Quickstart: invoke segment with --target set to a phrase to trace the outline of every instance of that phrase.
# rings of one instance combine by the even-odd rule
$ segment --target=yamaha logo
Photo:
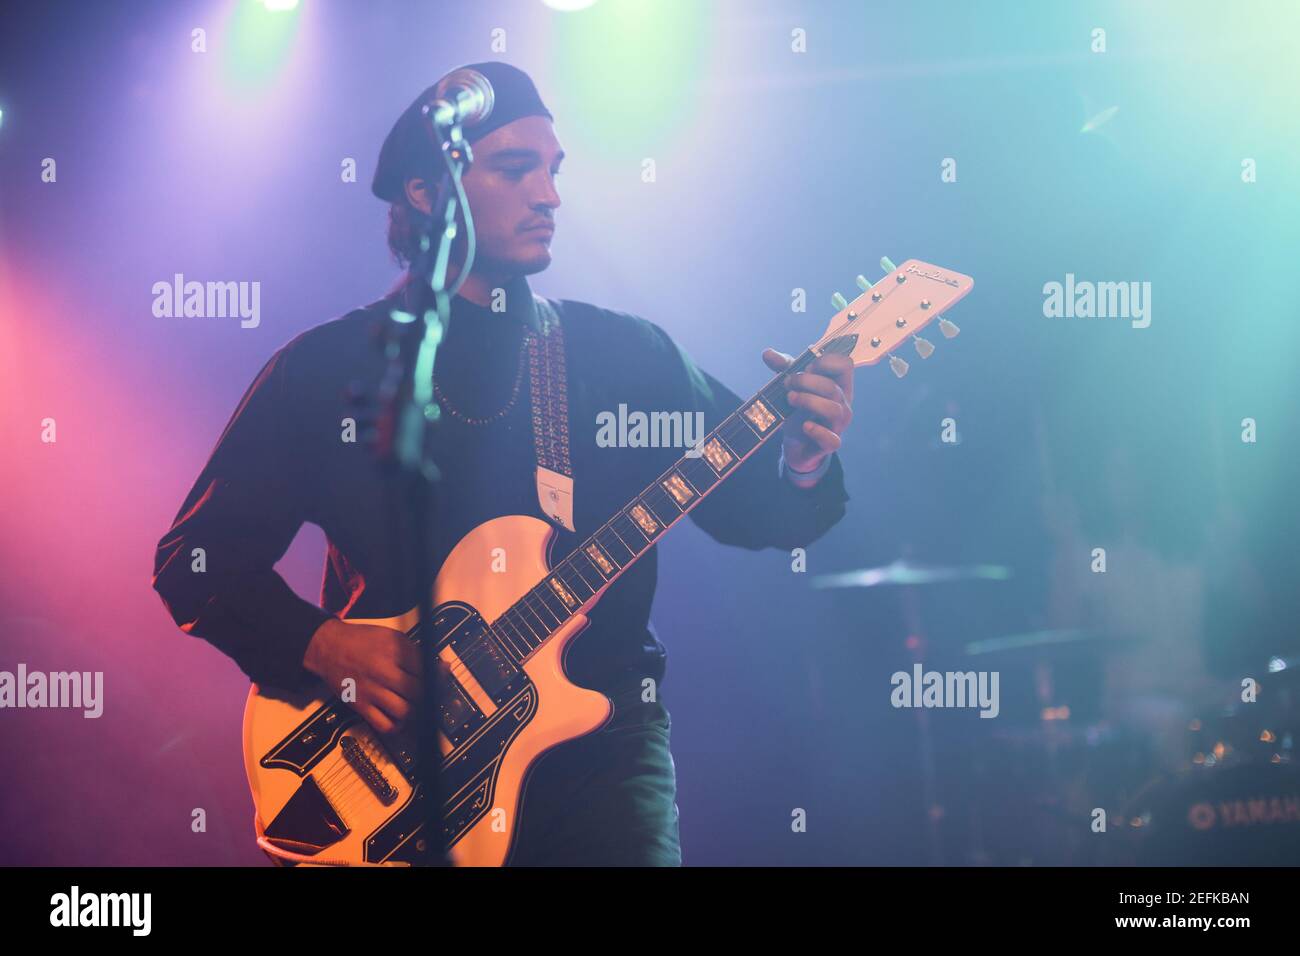
[[[1249,826],[1300,822],[1300,796],[1296,795],[1279,796],[1260,796],[1219,802],[1217,808],[1207,802],[1197,803],[1188,808],[1187,821],[1190,827],[1199,831],[1212,829],[1219,825],[1226,828],[1238,826]]]

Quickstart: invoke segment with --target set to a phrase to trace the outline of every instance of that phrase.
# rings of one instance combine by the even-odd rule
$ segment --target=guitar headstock
[[[825,334],[812,348],[816,353],[831,351],[849,355],[856,366],[875,364],[888,355],[892,369],[899,378],[907,373],[908,362],[890,353],[911,338],[920,358],[927,358],[934,352],[934,345],[917,334],[930,323],[938,321],[941,334],[946,338],[954,338],[959,332],[957,326],[942,316],[942,312],[963,298],[973,287],[975,281],[971,277],[912,258],[897,267],[887,258],[881,258],[881,266],[888,274],[874,284],[862,276],[856,278],[862,293],[850,303],[837,293],[832,301],[839,310],[832,319]]]

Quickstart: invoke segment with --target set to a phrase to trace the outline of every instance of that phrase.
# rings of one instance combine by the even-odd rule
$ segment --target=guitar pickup
[[[503,693],[513,692],[512,684],[521,673],[505,653],[494,636],[485,631],[480,631],[476,636],[476,640],[463,651],[457,646],[457,654],[484,691],[497,703],[501,703]]]

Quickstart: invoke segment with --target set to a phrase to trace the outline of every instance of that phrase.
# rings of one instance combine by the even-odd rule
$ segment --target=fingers
[[[833,380],[841,389],[847,402],[851,402],[853,391],[853,373],[855,367],[851,358],[845,355],[834,353],[821,355],[809,365],[808,371],[821,374]]]
[[[410,714],[416,704],[417,698],[407,698],[390,688],[375,684],[368,688],[371,703],[378,707],[398,724],[402,723]]]
[[[376,675],[365,686],[364,695],[367,707],[375,712],[384,726],[373,724],[382,734],[403,730],[423,703],[423,679],[398,668],[390,668]],[[451,670],[444,660],[436,657],[435,662],[441,680],[450,676]]]
[[[821,355],[809,364],[804,371],[790,376],[787,384],[795,388],[814,392],[828,398],[841,398],[847,404],[852,401],[854,363],[848,356],[835,353]],[[793,357],[768,347],[762,354],[763,361],[772,371],[782,371],[793,363]]]
[[[421,696],[423,684],[423,678],[399,669],[390,669],[376,675],[380,686],[408,701],[415,701]]]
[[[423,703],[424,679],[400,669],[391,668],[375,676],[375,682],[372,686],[375,701],[387,715],[393,719],[400,729],[409,718],[412,712]],[[444,680],[452,673],[445,661],[438,657],[435,662],[440,680]]]
[[[852,359],[848,356],[840,353],[831,352],[820,355],[810,364],[809,368],[821,371],[827,374],[838,376],[852,373],[854,367]]]
[[[415,700],[406,698],[390,689],[378,684],[367,685],[364,694],[368,704],[379,710],[393,727],[398,730],[402,729],[415,708]]]
[[[823,375],[806,373],[797,373],[786,377],[785,384],[788,389],[809,392],[842,403],[846,402],[844,392],[838,383],[833,379]]]
[[[852,418],[851,401],[853,362],[847,356],[834,354],[820,356],[807,366],[808,370],[790,375],[786,381],[788,403],[802,413],[793,421],[786,423],[789,428],[798,423],[800,436],[808,439],[822,451],[831,452],[840,447],[839,432],[843,432]],[[769,347],[762,354],[763,362],[774,371],[782,371],[792,364],[794,358]]]
[[[793,357],[768,347],[762,354],[762,358],[765,364],[773,371],[782,371],[793,362]]]
[[[842,432],[851,421],[852,413],[850,408],[842,402],[818,396],[806,391],[794,391],[787,394],[787,400],[791,406],[798,408],[821,421],[825,425],[837,432]]]
[[[407,674],[419,678],[423,673],[423,657],[421,648],[400,631],[391,630],[394,647],[393,659],[399,668]]]
[[[380,734],[391,734],[398,729],[391,719],[376,707],[370,704],[360,704],[355,708],[363,719]]]
[[[827,355],[820,357],[809,366],[810,371],[793,374],[786,381],[788,389],[787,399],[791,406],[799,409],[836,433],[842,433],[851,421],[852,413],[849,397],[837,376],[848,375],[846,383],[851,392],[852,362],[844,355]]]
[[[841,445],[841,439],[836,433],[823,425],[813,421],[805,421],[802,427],[803,433],[814,442],[823,451],[828,453],[837,451]]]

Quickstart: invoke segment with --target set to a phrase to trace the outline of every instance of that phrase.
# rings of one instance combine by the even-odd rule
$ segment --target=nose
[[[547,173],[544,179],[544,187],[542,192],[533,202],[534,211],[553,210],[561,206],[561,200],[556,187],[554,176]]]

